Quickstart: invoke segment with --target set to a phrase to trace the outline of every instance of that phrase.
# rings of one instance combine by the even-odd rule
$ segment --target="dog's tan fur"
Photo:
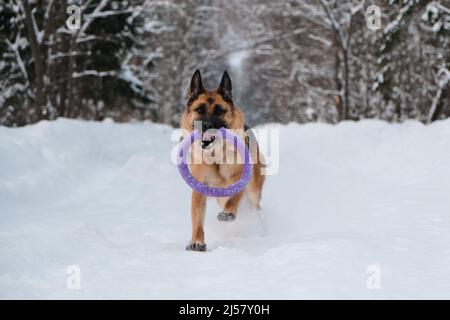
[[[192,79],[189,94],[189,101],[181,121],[181,127],[187,133],[193,131],[193,122],[203,119],[213,113],[218,104],[224,111],[220,118],[229,130],[231,129],[249,143],[249,136],[245,136],[244,127],[245,121],[244,116],[240,109],[234,105],[231,96],[231,82],[226,71],[218,89],[210,91],[203,88],[199,71],[197,70]],[[218,159],[213,151],[204,150],[199,147],[191,155],[193,161],[197,157],[204,160],[209,160],[199,164],[191,164],[190,169],[193,176],[199,181],[212,187],[225,187],[237,181],[242,174],[242,164],[225,164],[225,162],[208,164],[213,159]],[[235,217],[245,193],[253,206],[259,209],[264,178],[261,171],[263,164],[263,159],[255,139],[255,143],[250,144],[250,150],[254,164],[253,169],[252,179],[243,191],[230,197],[216,198],[224,211],[220,213]],[[206,206],[206,196],[193,190],[191,211],[192,219],[192,235],[191,242],[186,249],[190,250],[203,251],[206,249],[203,225]],[[224,143],[224,151],[219,158],[226,157],[231,153],[236,160],[239,156],[234,148]],[[196,110],[200,106],[206,107],[207,112],[200,116]]]

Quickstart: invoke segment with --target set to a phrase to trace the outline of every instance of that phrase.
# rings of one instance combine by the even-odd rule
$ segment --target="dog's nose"
[[[213,128],[213,123],[210,121],[202,121],[202,131],[204,132],[208,130]]]

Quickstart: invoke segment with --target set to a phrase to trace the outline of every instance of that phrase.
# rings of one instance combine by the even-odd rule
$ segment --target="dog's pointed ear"
[[[225,101],[232,103],[232,85],[231,80],[227,71],[225,71],[222,77],[219,87],[217,91],[222,97]]]
[[[200,71],[197,69],[194,73],[191,80],[190,89],[189,87],[188,97],[189,101],[192,101],[196,99],[200,94],[204,92],[204,88],[202,82]]]

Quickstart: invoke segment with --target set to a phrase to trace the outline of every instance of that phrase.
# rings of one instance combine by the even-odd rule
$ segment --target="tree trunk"
[[[450,81],[447,75],[446,74],[444,79],[438,80],[437,85],[437,90],[434,98],[433,99],[432,103],[426,122],[428,124],[439,119],[440,114],[442,111],[442,107],[440,103],[443,91],[448,89],[448,85]]]
[[[442,88],[440,87],[438,87],[438,89],[432,102],[432,106],[431,106],[429,114],[427,120],[427,124],[431,124],[430,123],[439,119],[439,116],[441,112],[440,100],[442,93]]]
[[[344,68],[343,73],[344,71],[344,85],[343,83],[344,91],[343,118],[342,120],[349,119],[350,117],[350,90],[349,86],[350,80],[349,81],[350,69],[349,71],[350,66],[349,63],[348,50],[343,50]]]
[[[343,102],[342,95],[342,85],[340,77],[339,77],[341,61],[339,54],[339,49],[337,40],[335,35],[333,38],[333,43],[332,48],[334,60],[334,80],[336,88],[336,89],[339,93],[339,94],[335,96],[335,103],[338,116],[338,122],[342,120],[343,120],[344,114]]]
[[[33,57],[34,63],[35,76],[36,96],[36,111],[34,115],[35,120],[39,120],[43,117],[44,106],[46,105],[46,101],[45,82],[44,78],[45,72],[44,60],[42,54],[41,47],[36,33],[34,19],[27,0],[22,0],[23,5],[28,34],[28,38],[30,42],[31,52]]]

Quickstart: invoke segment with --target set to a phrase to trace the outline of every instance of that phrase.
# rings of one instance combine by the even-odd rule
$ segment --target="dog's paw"
[[[202,252],[206,251],[206,244],[202,243],[190,243],[190,244],[186,246],[186,250],[191,251],[202,251]]]
[[[235,220],[236,216],[234,213],[230,212],[225,212],[223,211],[218,214],[217,219],[220,221],[230,222]]]

